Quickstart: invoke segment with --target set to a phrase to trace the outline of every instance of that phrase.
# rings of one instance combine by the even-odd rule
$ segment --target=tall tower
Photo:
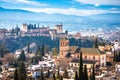
[[[24,22],[22,29],[22,31],[27,32],[28,30],[28,25],[25,23]]]
[[[60,58],[65,58],[65,57],[69,51],[69,40],[66,38],[62,39],[60,39],[60,45],[59,43],[60,47],[59,45],[60,49],[59,48],[60,52],[59,50],[60,55]]]
[[[62,21],[60,25],[55,25],[54,29],[57,30],[57,33],[62,33],[63,31],[63,26]]]

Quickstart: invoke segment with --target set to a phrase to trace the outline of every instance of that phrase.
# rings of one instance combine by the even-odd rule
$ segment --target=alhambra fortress
[[[80,52],[82,52],[82,56],[84,65],[87,65],[88,70],[90,67],[91,69],[91,67],[94,63],[96,67],[102,66],[106,66],[106,53],[105,55],[104,51],[100,51],[100,49],[96,48],[81,48],[77,46],[69,46],[69,40],[66,38],[62,38],[64,39],[60,39],[60,41],[59,46],[60,44],[59,49],[60,57],[56,60],[58,61],[60,66],[67,67],[77,67],[75,68],[79,67],[79,64]]]

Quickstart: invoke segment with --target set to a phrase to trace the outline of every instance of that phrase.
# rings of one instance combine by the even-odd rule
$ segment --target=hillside
[[[22,49],[27,50],[27,47],[28,43],[29,43],[32,50],[31,51],[35,52],[35,51],[37,47],[37,45],[41,46],[42,45],[48,46],[50,51],[51,50],[53,49],[51,48],[55,48],[55,47],[59,49],[59,40],[52,40],[48,37],[38,36],[40,37],[21,37],[14,39],[7,39],[0,41],[0,43],[5,43],[8,49],[12,52],[16,51],[14,50]],[[70,38],[70,42],[69,45],[72,46],[87,47],[92,47],[93,45],[93,41],[88,39],[84,40],[78,39],[77,40],[72,38],[71,40]]]

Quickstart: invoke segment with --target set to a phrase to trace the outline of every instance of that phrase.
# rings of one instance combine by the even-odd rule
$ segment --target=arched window
[[[79,58],[79,55],[77,55],[77,58]]]
[[[93,56],[93,60],[95,60],[95,56]]]
[[[102,66],[104,66],[104,63],[102,63]]]
[[[75,66],[76,68],[76,64],[75,62]]]

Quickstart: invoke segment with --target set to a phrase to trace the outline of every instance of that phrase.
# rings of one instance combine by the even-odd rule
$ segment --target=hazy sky
[[[0,7],[2,7],[10,9],[18,9],[27,10],[35,12],[43,12],[51,14],[56,13],[71,15],[83,16],[87,16],[97,14],[112,13],[120,13],[120,0],[0,0]]]

